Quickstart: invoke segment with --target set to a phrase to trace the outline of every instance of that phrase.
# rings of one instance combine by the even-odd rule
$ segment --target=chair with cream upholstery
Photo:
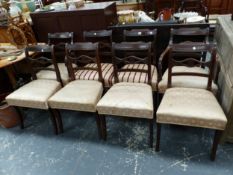
[[[220,138],[222,132],[225,128],[227,121],[226,117],[222,109],[213,93],[211,92],[212,88],[212,80],[216,59],[216,50],[215,46],[208,44],[197,44],[194,43],[189,45],[185,44],[175,44],[170,46],[169,53],[168,85],[168,88],[165,93],[156,114],[157,130],[157,136],[156,151],[159,151],[160,144],[161,126],[163,124],[170,124],[187,126],[203,128],[207,128],[216,130],[215,133],[211,155],[211,160],[215,159],[217,147],[219,142]],[[206,88],[188,88],[182,87],[178,88],[173,86],[173,81],[175,77],[184,76],[190,76],[191,75],[192,77],[197,76],[205,77]],[[186,72],[174,70],[175,66],[184,65],[184,64],[192,67],[204,65],[209,70],[206,72]],[[198,60],[190,56],[193,55],[198,54],[201,52],[209,52],[211,56],[210,60],[202,61]],[[184,58],[177,60],[177,55],[179,58],[181,54]]]
[[[21,125],[22,130],[24,127],[24,123],[22,114],[19,107],[35,108],[39,109],[48,110],[50,111],[52,121],[54,126],[54,130],[56,134],[58,133],[57,128],[56,119],[49,108],[47,101],[53,94],[61,88],[61,80],[58,68],[55,63],[53,68],[45,67],[49,64],[54,63],[54,59],[50,59],[52,55],[52,47],[45,45],[38,45],[32,46],[27,47],[25,51],[26,59],[30,65],[28,66],[31,70],[32,76],[32,81],[16,90],[12,93],[6,97],[6,101],[10,106],[14,106],[20,115]],[[52,71],[56,76],[56,80],[42,79],[37,79],[36,73],[41,70]],[[29,56],[29,52],[33,52],[33,56]],[[50,58],[43,56],[45,54],[47,57],[49,54]]]
[[[60,33],[48,33],[48,44],[51,45],[53,44],[54,46],[54,55],[56,59],[56,63],[58,66],[60,73],[62,81],[62,86],[66,85],[69,81],[69,76],[64,60],[65,62],[65,43],[73,43],[73,32],[62,32]],[[55,76],[54,72],[43,70],[37,73],[38,80],[39,79],[48,79],[55,80],[56,78],[56,74]],[[53,65],[50,65],[49,68],[53,68]]]
[[[179,28],[177,29],[171,29],[171,32],[170,45],[174,43],[176,44],[181,43],[191,44],[196,42],[199,43],[209,43],[209,29],[207,28],[199,29],[201,28]],[[167,66],[169,55],[169,45],[161,55],[159,59],[159,63],[158,68],[159,72],[158,81],[159,81],[158,86],[158,90],[160,94],[162,94],[166,91],[167,87],[168,77],[168,71]],[[206,77],[194,77],[190,75],[191,76],[185,76],[174,77],[173,80],[173,87],[184,87],[205,88]],[[196,67],[190,68],[186,66],[182,65],[181,66],[177,66],[173,68],[174,73],[175,71],[203,73],[207,73],[207,70],[200,67]],[[203,60],[209,57],[207,56],[206,53],[202,53],[199,58],[196,55],[196,59],[201,59]],[[212,89],[214,93],[217,93],[218,88],[216,84],[212,82]]]
[[[141,118],[145,119],[149,121],[150,143],[151,148],[153,144],[153,125],[154,111],[153,98],[151,78],[151,43],[144,43],[140,42],[135,43],[125,42],[123,43],[113,43],[112,49],[114,70],[115,84],[111,87],[97,104],[97,110],[100,115],[102,126],[103,136],[105,140],[107,136],[105,115],[120,116],[124,117]],[[119,82],[119,73],[128,71],[133,73],[136,72],[140,72],[141,74],[145,74],[147,75],[142,77],[147,80],[140,83],[124,82]],[[139,65],[136,69],[131,67],[125,69],[121,68],[126,64],[132,64],[130,63],[141,64],[146,64],[147,66],[142,69]]]
[[[100,60],[98,54],[98,43],[88,43],[86,42],[82,43],[66,44],[66,54],[67,64],[71,77],[71,81],[64,87],[59,91],[52,96],[49,100],[49,105],[52,109],[54,113],[59,119],[59,131],[63,133],[63,127],[62,120],[60,114],[59,109],[88,112],[96,114],[97,127],[99,131],[99,135],[101,138],[100,123],[99,117],[96,111],[96,104],[100,99],[102,95],[103,91],[103,83],[101,71],[101,67]],[[100,75],[98,80],[82,80],[76,79],[75,72],[79,70],[90,70]],[[89,64],[93,63],[97,65],[97,67],[86,67],[85,65]],[[74,64],[78,66],[73,67]]]
[[[111,56],[112,35],[112,31],[110,30],[98,30],[94,31],[84,31],[83,34],[83,38],[85,42],[98,42],[99,44],[99,57],[101,58],[101,62],[102,74],[104,82],[104,87],[108,88],[111,86],[111,82],[110,79],[112,78],[113,74],[113,66],[111,62],[112,54]],[[98,74],[95,73],[90,70],[78,70],[80,71],[76,72],[76,77],[77,79],[86,80],[98,80]],[[93,63],[91,64],[85,65],[88,67],[93,67],[97,68],[97,65]]]

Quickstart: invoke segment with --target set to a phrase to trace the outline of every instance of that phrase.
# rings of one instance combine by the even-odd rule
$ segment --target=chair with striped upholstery
[[[101,119],[102,131],[103,138],[106,140],[107,133],[106,128],[106,122],[105,115],[119,116],[126,117],[137,118],[141,118],[145,119],[149,122],[149,126],[150,140],[149,144],[152,148],[153,142],[153,123],[154,115],[153,94],[152,90],[151,59],[151,43],[147,43],[137,42],[136,43],[130,42],[125,42],[121,43],[113,43],[112,49],[114,69],[114,77],[115,82],[112,87],[111,87],[97,104],[97,110],[100,115]],[[123,73],[125,72],[138,72],[143,73],[143,77],[147,80],[140,83],[124,82],[120,82],[119,73]],[[121,68],[126,64],[132,64],[130,63],[138,64],[138,68],[129,67],[126,69]],[[142,68],[141,69],[140,64],[144,64],[147,66]]]
[[[48,44],[51,45],[53,44],[54,46],[54,54],[56,63],[58,66],[60,73],[62,81],[62,85],[64,86],[65,85],[69,82],[69,74],[67,70],[67,68],[65,64],[65,44],[68,43],[73,43],[73,32],[62,32],[60,33],[48,33]],[[56,75],[53,72],[49,71],[43,70],[37,73],[37,77],[40,79],[52,79],[52,80],[56,79]],[[52,65],[48,67],[53,69],[53,65]]]
[[[57,66],[55,63],[55,59],[52,55],[52,47],[47,45],[37,45],[35,46],[30,46],[26,48],[25,53],[26,57],[26,61],[28,61],[29,65],[28,67],[31,69],[32,77],[32,81],[21,87],[6,97],[6,101],[10,106],[14,106],[20,115],[21,123],[21,128],[24,128],[24,121],[23,117],[21,113],[20,107],[33,108],[41,109],[49,111],[51,115],[51,119],[54,126],[54,130],[55,134],[58,134],[58,129],[56,121],[57,119],[50,109],[47,102],[50,97],[61,88],[62,83],[59,71]],[[37,79],[37,72],[42,70],[49,71],[55,74],[56,80],[44,79]],[[30,56],[29,52],[33,52],[33,56]],[[55,66],[52,67],[46,67],[51,64]]]
[[[110,88],[109,87],[111,86],[111,82],[110,80],[113,75],[113,66],[111,62],[111,57],[112,57],[111,53],[112,37],[112,31],[110,30],[98,30],[96,31],[84,31],[83,36],[84,41],[87,42],[98,42],[99,44],[99,55],[101,59],[102,76],[103,76],[104,83],[104,87]],[[93,70],[80,70],[76,72],[76,78],[82,80],[98,80],[98,75],[97,73],[92,71]],[[87,64],[86,67],[95,68],[97,68],[97,65],[94,63],[90,63],[92,64]]]
[[[150,30],[148,29],[134,29],[132,30],[124,30],[124,41],[129,42],[151,42],[151,48],[152,46],[151,53],[152,62],[151,67],[152,83],[152,87],[153,91],[157,91],[157,78],[158,74],[157,72],[156,49],[155,49],[157,33],[157,29]],[[119,82],[126,82],[143,83],[147,83],[147,78],[145,73],[141,72],[130,72],[124,71],[126,72],[119,72]],[[122,69],[142,69],[147,70],[147,64],[139,64],[134,63],[130,64],[127,64],[122,67]],[[115,80],[113,75],[112,78],[109,83],[113,84]]]
[[[215,160],[217,148],[221,135],[222,131],[225,129],[227,121],[226,117],[222,109],[213,93],[211,92],[212,88],[212,81],[216,59],[216,49],[214,45],[208,44],[203,44],[194,43],[189,45],[185,44],[174,44],[170,46],[169,51],[168,85],[168,89],[166,91],[160,104],[156,114],[157,130],[157,134],[156,151],[159,151],[160,147],[161,125],[167,124],[171,124],[185,126],[203,128],[207,128],[216,130],[213,143],[211,155],[211,160]],[[199,88],[173,87],[173,82],[174,78],[180,76],[184,77],[188,76],[204,78],[206,87],[204,88]],[[174,70],[175,66],[179,66],[181,65],[187,65],[190,67],[202,66],[206,69],[208,68],[208,72],[187,72]],[[195,55],[203,52],[207,52],[210,54],[210,58],[207,60],[199,60],[195,59]],[[182,59],[176,59],[181,57],[182,55]]]
[[[80,111],[94,113],[96,116],[97,127],[99,132],[99,138],[102,135],[100,129],[100,122],[98,114],[96,111],[96,105],[102,95],[103,91],[103,83],[100,60],[98,53],[98,43],[92,43],[85,42],[81,43],[67,44],[66,47],[66,54],[67,64],[71,77],[71,81],[64,87],[59,91],[52,96],[49,100],[49,105],[52,109],[53,112],[59,120],[58,119],[59,132],[63,132],[63,126],[62,121],[59,110],[62,109],[67,110]],[[94,72],[99,75],[97,80],[81,80],[76,78],[75,72],[80,70],[89,70]],[[87,64],[96,64],[98,67],[89,67],[91,66],[86,67]]]

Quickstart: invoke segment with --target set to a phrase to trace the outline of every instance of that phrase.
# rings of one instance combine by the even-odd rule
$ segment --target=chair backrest
[[[70,75],[70,78],[71,80],[75,80],[75,72],[81,70],[88,70],[97,71],[99,75],[99,81],[103,83],[102,73],[101,68],[101,62],[99,56],[99,54],[98,43],[84,42],[82,43],[66,44],[66,60],[68,71]],[[89,63],[96,63],[97,66],[91,67],[86,66],[87,64],[91,64]]]
[[[157,33],[157,29],[149,30],[151,29],[133,29],[131,30],[124,30],[124,41],[129,42],[135,42],[139,41],[146,42],[150,42],[152,43],[151,48],[153,53],[152,55],[153,59],[152,62],[157,65],[156,54],[156,47]]]
[[[203,42],[208,43],[209,41],[209,28],[198,28],[194,27],[196,28],[180,28],[174,29],[176,28],[171,28],[170,37],[170,39],[169,44],[178,43],[187,41],[198,42]]]
[[[99,49],[101,50],[106,49],[111,50],[112,38],[112,30],[98,30],[94,31],[84,31],[83,33],[83,37],[85,42],[99,42]]]
[[[214,72],[216,60],[216,48],[214,44],[197,43],[193,42],[194,43],[183,43],[170,45],[169,55],[168,72],[168,88],[172,87],[172,77],[175,76],[194,76],[207,77],[208,79],[207,84],[207,88],[206,89],[211,91],[213,76],[214,76]],[[199,66],[197,67],[203,66],[204,69],[208,69],[208,73],[204,73],[186,72],[172,72],[172,68],[175,66],[183,66],[194,67]],[[204,55],[210,55],[210,58],[204,60],[199,60],[194,57],[199,57],[199,55],[205,53],[207,53]]]
[[[54,54],[53,49],[54,49],[53,46],[45,45],[33,45],[31,46],[26,47],[25,52],[26,59],[29,63],[30,65],[29,67],[31,71],[32,77],[33,80],[37,79],[37,75],[36,77],[37,72],[42,71],[40,70],[54,71],[56,74],[56,80],[62,84],[61,75],[60,77],[60,72],[56,63]],[[54,65],[53,68],[47,66],[51,65],[52,64]]]
[[[204,4],[203,0],[182,0],[181,3],[181,4],[178,10],[179,12],[188,11],[193,11],[197,12],[201,15],[205,17],[205,19],[207,23],[209,19],[209,14],[208,9]]]
[[[48,33],[48,43],[49,45],[53,44],[55,45],[60,44],[64,43],[62,44],[68,43],[72,44],[73,42],[73,32],[60,32],[58,33]]]
[[[64,62],[65,56],[65,44],[67,43],[72,44],[73,42],[73,32],[62,32],[58,33],[48,33],[48,44],[51,45],[53,44],[54,46],[54,53],[56,60],[56,62]]]
[[[119,83],[118,73],[121,72],[138,72],[147,73],[148,81],[147,81],[150,86],[151,84],[151,44],[150,42],[144,43],[146,42],[124,42],[120,43],[113,43],[112,50],[112,56],[113,54],[112,60],[114,67],[114,77],[115,83]],[[126,64],[145,64],[147,65],[147,69],[133,68],[122,69],[122,67]]]

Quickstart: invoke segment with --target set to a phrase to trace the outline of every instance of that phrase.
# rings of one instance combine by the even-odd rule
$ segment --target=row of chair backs
[[[111,56],[112,36],[112,30],[99,30],[97,31],[84,31],[83,38],[85,42],[99,42],[99,46],[100,56],[104,62],[107,60],[111,60]],[[173,29],[172,27],[170,37],[170,44],[174,43],[178,43],[186,41],[204,42],[208,43],[209,39],[209,28],[200,29],[202,28],[183,28]],[[153,64],[157,65],[156,53],[157,35],[157,29],[134,29],[130,30],[123,30],[123,37],[124,41],[129,42],[135,42],[139,41],[146,42],[152,42],[152,49],[151,47],[152,54],[152,58]],[[48,44],[55,44],[56,55],[59,62],[64,61],[64,54],[65,56],[64,49],[65,43],[72,44],[74,36],[73,32],[65,32],[61,33],[48,33]]]
[[[173,44],[169,46],[168,83],[168,87],[172,87],[172,76],[197,76],[208,77],[207,90],[211,90],[211,86],[214,73],[214,68],[216,60],[216,49],[214,44],[199,43],[189,42],[184,42],[186,43]],[[114,73],[115,83],[120,82],[118,77],[120,72],[138,72],[147,73],[148,83],[151,86],[151,43],[139,42],[123,42],[121,43],[113,43],[112,48],[112,60],[114,67]],[[76,71],[83,70],[89,70],[96,71],[99,75],[99,81],[103,83],[102,71],[101,66],[101,61],[99,55],[98,43],[83,42],[83,43],[66,44],[66,60],[68,71],[70,75],[71,81],[76,79],[75,75]],[[55,71],[57,76],[57,80],[61,82],[60,72],[56,63],[54,54],[54,50],[53,46],[41,46],[31,46],[26,49],[26,56],[31,63],[31,67],[33,70],[33,78],[36,79],[36,72],[42,70]],[[172,68],[175,66],[186,66],[191,67],[195,66],[202,67],[209,70],[208,74],[180,72],[172,72]],[[125,64],[146,64],[147,66],[142,69],[133,67],[123,68]],[[51,54],[53,59],[52,60],[47,57],[40,55],[41,53],[45,54]],[[209,59],[199,59],[204,55],[210,55]],[[29,52],[34,52],[36,56],[36,59],[30,56]],[[98,66],[85,66],[91,63],[94,63]],[[54,66],[54,68],[45,66],[52,63]]]
[[[168,75],[168,88],[173,86],[172,85],[172,77],[175,76],[196,76],[207,77],[208,79],[206,89],[211,91],[213,77],[214,75],[214,71],[216,60],[216,48],[214,44],[196,43],[189,43],[185,42],[187,43],[174,44],[169,46],[169,54]],[[204,73],[186,72],[172,72],[172,68],[175,66],[179,66],[198,67],[203,67],[208,70],[208,74]],[[210,58],[206,59],[199,59],[200,55],[204,55],[210,55]]]

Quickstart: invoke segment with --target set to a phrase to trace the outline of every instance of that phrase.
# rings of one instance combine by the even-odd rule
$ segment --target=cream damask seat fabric
[[[140,118],[148,121],[149,131],[149,143],[150,147],[153,147],[153,123],[154,119],[153,98],[153,93],[151,83],[151,43],[139,42],[124,42],[120,43],[112,43],[112,52],[114,68],[114,74],[113,74],[115,81],[111,88],[107,91],[97,104],[97,109],[100,119],[102,127],[103,135],[103,139],[106,140],[107,136],[106,115],[115,116],[136,118]],[[121,82],[121,77],[119,77],[120,72],[126,73],[126,70],[129,75],[132,79],[131,81]],[[133,78],[130,75],[135,73],[133,72],[139,72],[138,79],[142,81],[140,84],[133,80],[136,79],[136,74]],[[142,71],[145,75],[140,74]],[[125,65],[125,69],[121,68]],[[146,84],[142,83],[146,80]],[[146,65],[148,66],[141,66]]]
[[[48,105],[47,100],[57,91],[61,88],[61,86],[59,82],[55,80],[51,80],[39,79],[38,80],[34,80],[15,91],[6,97],[6,100],[9,105],[14,106],[25,107],[43,109],[48,109]]]
[[[122,82],[113,85],[98,103],[97,106],[97,110],[99,114],[114,115],[118,116],[135,117],[142,118],[153,119],[153,102],[152,89],[150,85],[139,83],[134,83]]]
[[[106,87],[110,87],[111,85],[111,81],[110,81],[113,76],[113,64],[107,63],[101,63],[102,75],[104,82],[104,86]],[[98,80],[99,76],[98,72],[93,70],[79,70],[75,73],[76,79],[83,80]],[[93,63],[89,63],[91,64],[88,64],[84,67],[97,68],[97,64]]]
[[[139,72],[135,72],[129,71],[131,72],[119,72],[118,74],[119,82],[123,82],[140,83],[144,83],[146,84],[148,80],[148,75],[147,73]],[[152,89],[153,91],[157,91],[157,76],[158,78],[157,68],[155,66],[151,65],[151,77]],[[149,67],[145,64],[127,64],[123,66],[122,69],[138,69],[147,70],[148,68]],[[114,77],[112,74],[112,77],[111,84],[114,84]]]
[[[96,112],[96,105],[100,98],[101,98],[103,91],[102,83],[98,81],[94,81],[90,80],[89,81],[83,80],[76,80],[71,82],[64,87],[50,98],[48,103],[51,108],[58,109],[76,110],[79,111]]]
[[[212,91],[213,83],[212,84],[215,67],[216,59],[216,48],[214,44],[197,43],[193,43],[188,43],[176,44],[170,45],[169,52],[169,64],[168,66],[169,72],[167,84],[168,89],[166,90],[159,106],[156,114],[157,132],[156,151],[159,151],[160,147],[161,127],[164,124],[171,124],[195,127],[212,129],[215,130],[215,133],[212,146],[211,156],[211,160],[215,160],[217,148],[223,131],[226,127],[227,121],[226,117],[222,109]],[[189,82],[195,81],[195,86],[199,80],[203,85],[200,87],[191,87],[187,86],[181,87],[177,87],[173,84],[178,80],[175,78],[180,77],[185,78],[184,76],[190,77]],[[186,71],[177,71],[176,66],[182,66],[184,65],[191,66],[193,67],[188,69],[190,70],[184,69]],[[202,55],[210,54],[210,58],[205,60],[194,59],[199,56],[201,52]],[[201,65],[209,71],[201,70],[203,69],[195,65]],[[200,78],[205,77],[205,81]],[[176,60],[178,56],[179,60]],[[176,67],[176,72],[174,71]],[[192,72],[188,71],[192,70]]]
[[[65,64],[66,63],[57,63],[59,71],[60,71],[60,75],[63,83],[65,86],[69,81],[69,76],[67,68]],[[46,70],[42,70],[40,71],[36,74],[38,79],[43,79],[56,80],[56,73],[52,71]],[[55,68],[53,67],[55,66],[52,65],[48,66],[48,68]]]
[[[221,130],[224,130],[226,126],[227,120],[225,115],[217,100],[213,94],[209,91],[204,89],[184,88],[171,88],[166,90],[166,92],[159,107],[157,111],[157,122],[159,123],[172,124],[190,126],[206,128]]]
[[[208,78],[206,77],[188,76],[176,76],[172,78],[172,87],[179,87],[192,88],[196,88],[205,89],[207,85],[207,82]],[[172,70],[172,72],[185,72],[204,73],[208,74],[208,70],[204,69],[200,67],[196,67],[178,66],[174,66]],[[161,81],[159,82],[158,86],[158,90],[160,93],[164,93],[165,92],[167,88],[168,78],[168,69],[167,69],[164,74]],[[212,90],[214,94],[216,94],[218,89],[217,85],[214,83],[212,83]]]

